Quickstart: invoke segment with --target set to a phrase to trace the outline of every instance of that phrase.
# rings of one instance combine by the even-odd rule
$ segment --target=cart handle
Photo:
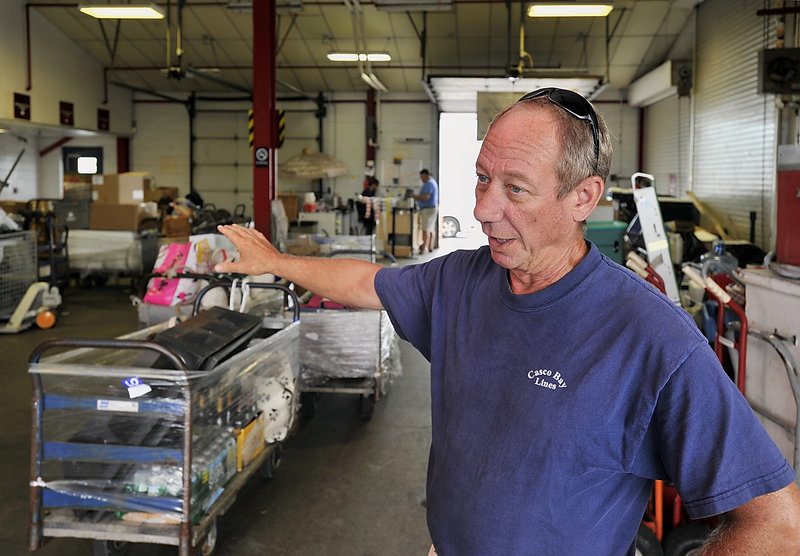
[[[731,302],[731,296],[716,282],[710,277],[704,279],[696,269],[688,265],[682,266],[683,273],[698,285],[707,290],[722,301],[723,304],[729,305]]]
[[[138,349],[149,350],[158,352],[167,357],[177,370],[187,371],[188,368],[183,360],[171,349],[163,345],[151,341],[141,340],[117,339],[55,338],[43,342],[36,347],[31,354],[30,359],[30,363],[38,363],[42,355],[46,350],[57,347],[90,348],[115,349]]]
[[[368,250],[352,249],[345,249],[333,251],[326,255],[328,257],[332,257],[337,255],[354,254],[381,255],[388,259],[393,265],[397,262],[396,258],[392,254],[385,251]]]
[[[278,289],[283,291],[291,297],[293,302],[293,321],[298,321],[300,314],[300,304],[296,293],[287,286],[283,284],[273,283],[258,283],[252,282],[247,284],[250,288],[271,289]],[[202,298],[207,292],[216,287],[226,287],[231,285],[229,283],[221,282],[208,285],[196,294],[193,306],[193,316],[198,315],[200,308],[200,302]]]

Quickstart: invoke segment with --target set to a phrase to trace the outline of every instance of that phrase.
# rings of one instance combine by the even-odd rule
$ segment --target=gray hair
[[[557,195],[559,199],[564,197],[586,178],[597,175],[605,182],[610,172],[612,155],[610,132],[601,114],[596,111],[598,126],[598,139],[599,145],[597,167],[595,172],[595,156],[593,135],[587,121],[576,118],[549,100],[545,95],[512,104],[499,113],[492,121],[492,126],[500,117],[517,108],[542,107],[554,115],[559,125],[558,138],[562,146],[562,157],[555,170],[559,184]]]

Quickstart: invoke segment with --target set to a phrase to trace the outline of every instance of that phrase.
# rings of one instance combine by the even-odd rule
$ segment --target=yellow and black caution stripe
[[[249,147],[252,151],[254,146],[254,113],[253,109],[248,109],[248,127]]]
[[[285,109],[277,109],[277,134],[276,147],[279,148],[281,147],[284,141],[285,135]]]

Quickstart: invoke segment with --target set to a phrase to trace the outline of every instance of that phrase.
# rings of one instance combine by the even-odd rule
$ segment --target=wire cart
[[[302,410],[306,417],[313,416],[318,395],[322,393],[352,394],[358,396],[358,412],[361,419],[371,420],[375,403],[387,394],[389,383],[402,372],[399,354],[399,341],[387,313],[383,311],[353,309],[331,304],[319,299],[315,303],[304,305],[301,322],[299,363]],[[378,254],[373,248],[374,236],[334,236],[329,257],[343,255],[362,258],[374,262]],[[389,253],[380,253],[392,262],[397,261]]]
[[[111,340],[59,339],[42,342],[31,355],[29,372],[33,385],[29,550],[35,550],[51,537],[92,538],[95,555],[123,554],[127,543],[152,543],[179,546],[179,556],[211,555],[217,544],[216,518],[233,505],[238,492],[255,472],[269,478],[278,462],[280,446],[293,427],[299,404],[297,400],[299,313],[295,308],[294,318],[267,317],[212,307],[172,327],[164,323]],[[44,357],[51,349],[59,352]]]

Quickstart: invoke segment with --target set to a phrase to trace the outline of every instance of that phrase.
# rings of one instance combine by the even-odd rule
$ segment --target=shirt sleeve
[[[375,278],[375,289],[399,336],[413,345],[429,360],[431,356],[431,309],[434,286],[431,277],[437,264],[429,263],[418,265],[409,265],[398,268],[384,268],[379,270]]]
[[[729,511],[757,497],[783,488],[794,480],[794,472],[780,451],[759,422],[746,400],[722,369],[709,345],[701,345],[694,349],[671,377],[660,393],[653,420],[655,432],[652,436],[658,444],[658,451],[664,471],[674,483],[691,517],[697,519]]]

